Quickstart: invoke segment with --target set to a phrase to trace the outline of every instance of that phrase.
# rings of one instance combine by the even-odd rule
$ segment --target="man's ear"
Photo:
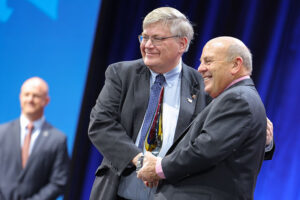
[[[45,97],[44,106],[44,107],[48,105],[50,101],[50,97],[48,95]]]
[[[231,74],[234,75],[240,72],[242,68],[243,60],[241,57],[236,57],[233,61],[233,66],[231,70]]]
[[[186,50],[188,44],[188,40],[187,37],[181,37],[180,39],[179,37],[179,42],[180,46],[179,49],[180,53],[184,53]]]

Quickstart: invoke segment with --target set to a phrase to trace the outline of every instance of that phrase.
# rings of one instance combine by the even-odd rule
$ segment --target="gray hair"
[[[228,56],[228,60],[230,61],[234,59],[238,56],[240,56],[243,60],[243,64],[248,71],[251,76],[252,72],[252,69],[253,71],[252,64],[252,55],[250,51],[245,45],[243,42],[235,38],[234,38],[236,41],[228,47],[228,52],[227,50]]]
[[[190,43],[193,38],[194,34],[194,31],[191,23],[187,18],[186,16],[176,9],[175,9],[171,7],[161,7],[156,9],[155,9],[148,14],[147,15],[144,19],[143,22],[143,29],[145,29],[148,25],[159,22],[162,23],[170,28],[170,32],[174,35],[177,35],[181,37],[187,37],[188,43],[186,50],[187,51],[189,47]]]

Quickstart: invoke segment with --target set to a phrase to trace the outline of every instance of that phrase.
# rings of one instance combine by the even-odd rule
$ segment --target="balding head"
[[[231,61],[238,57],[242,58],[242,63],[243,67],[245,67],[248,72],[248,76],[252,74],[252,55],[250,51],[242,41],[236,38],[228,36],[220,36],[222,37],[217,37],[213,39],[211,39],[208,43],[207,41],[207,45],[211,44],[212,45],[222,45],[224,48],[224,53],[225,53],[228,60],[229,61]]]
[[[42,117],[44,113],[44,109],[47,105],[48,104],[50,99],[48,95],[48,84],[42,79],[38,77],[32,77],[24,82],[21,88],[20,97],[20,101],[22,113],[24,115],[31,121],[34,121]]]
[[[205,87],[205,91],[209,93],[213,98],[217,97],[230,83],[239,78],[251,74],[252,70],[252,61],[251,54],[247,47],[239,40],[232,37],[228,37],[224,36],[215,38],[207,42],[203,49],[201,57],[201,63],[198,69],[204,79]]]

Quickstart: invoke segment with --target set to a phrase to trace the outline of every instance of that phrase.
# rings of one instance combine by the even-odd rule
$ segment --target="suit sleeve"
[[[30,198],[26,198],[26,200],[42,200],[40,199],[49,200],[54,199],[63,194],[67,185],[68,178],[69,164],[69,158],[67,150],[66,140],[65,136],[62,141],[61,139],[57,144],[54,145],[57,145],[56,149],[56,153],[51,173],[49,179],[49,183],[39,190],[39,192],[35,194],[31,197]]]
[[[120,122],[121,118],[122,102],[122,95],[125,95],[128,86],[124,82],[120,77],[121,75],[124,79],[125,74],[120,75],[119,69],[116,69],[116,65],[110,65],[107,70],[105,74],[106,78],[105,83],[91,112],[90,119],[89,129],[88,134],[91,140],[94,145],[103,156],[109,161],[110,167],[112,169],[119,175],[122,173],[125,168],[129,165],[131,161],[140,151],[126,131]]]
[[[216,104],[212,105],[210,110],[206,116],[202,116],[202,113],[199,114],[186,135],[181,142],[183,142],[180,148],[176,148],[171,154],[162,159],[162,168],[167,179],[171,182],[175,182],[183,178],[196,173],[200,173],[213,167],[229,156],[241,146],[243,142],[250,134],[249,130],[251,123],[251,114],[248,103],[237,95],[236,97],[231,96],[223,98],[216,106]],[[205,117],[205,120],[201,120],[201,117]]]

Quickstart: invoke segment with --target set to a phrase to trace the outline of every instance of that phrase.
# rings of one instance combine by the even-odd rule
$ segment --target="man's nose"
[[[207,69],[203,63],[201,63],[198,68],[198,72],[202,73],[203,72],[207,70]]]
[[[149,38],[145,43],[145,47],[153,47],[154,46],[151,39]]]
[[[34,99],[34,96],[32,95],[28,95],[27,98],[30,102],[31,101]]]

